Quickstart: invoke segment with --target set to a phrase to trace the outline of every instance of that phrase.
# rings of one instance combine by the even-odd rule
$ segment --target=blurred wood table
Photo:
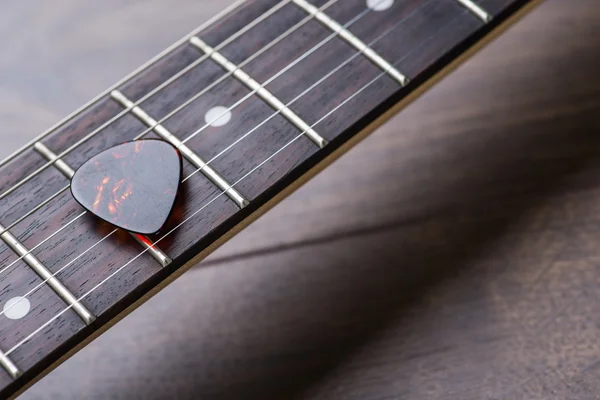
[[[293,399],[600,399],[600,8],[597,0],[550,0],[385,126],[202,263],[30,389],[23,399]],[[225,6],[223,1],[168,0],[130,1],[25,0],[0,4],[0,152],[3,157]]]

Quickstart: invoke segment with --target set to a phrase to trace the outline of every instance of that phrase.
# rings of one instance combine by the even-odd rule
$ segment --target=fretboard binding
[[[313,5],[304,0],[292,0],[295,4],[306,12],[312,15],[321,23],[359,51],[369,60],[398,82],[400,85],[405,86],[408,82],[408,78],[362,41],[343,26]]]
[[[479,5],[472,0],[455,0],[457,1],[485,23],[489,22],[493,19],[492,15],[485,10]]]
[[[53,162],[53,164],[63,175],[69,179],[71,179],[75,172],[65,161],[61,159],[51,150],[41,142],[37,142],[33,145],[35,150],[48,160]],[[131,237],[149,252],[152,257],[161,264],[162,268],[168,266],[172,261],[164,252],[154,245],[152,241],[148,237],[141,235],[130,233]]]
[[[202,51],[252,91],[276,111],[278,112],[301,131],[320,148],[326,147],[327,141],[314,130],[301,118],[262,85],[260,84],[240,68],[231,62],[220,53],[200,39],[195,36],[190,39],[190,43]]]
[[[0,224],[0,230],[5,231],[0,237],[11,249],[17,253],[28,266],[66,303],[71,306],[81,319],[88,325],[95,321],[95,316],[82,304],[76,298],[46,267],[42,262],[37,259],[13,234],[7,231]]]
[[[227,194],[228,197],[237,204],[239,208],[243,208],[249,204],[248,200],[234,188],[231,184],[209,165],[197,154],[186,145],[162,125],[153,118],[145,111],[141,107],[134,105],[134,103],[118,90],[114,90],[110,93],[112,98],[124,107],[131,109],[131,113],[155,132],[159,136],[163,139],[169,142],[179,150],[184,157],[198,169],[214,184]]]

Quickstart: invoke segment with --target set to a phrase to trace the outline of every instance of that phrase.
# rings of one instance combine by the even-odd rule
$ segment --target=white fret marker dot
[[[369,8],[374,11],[383,11],[389,8],[394,4],[394,0],[367,0],[366,3]]]
[[[4,304],[3,311],[4,315],[8,318],[13,320],[20,319],[26,316],[30,310],[31,305],[29,300],[26,298],[17,296],[10,299]]]
[[[232,113],[228,108],[221,106],[217,106],[208,110],[205,115],[205,122],[213,127],[217,127],[222,126],[228,123],[231,119]]]

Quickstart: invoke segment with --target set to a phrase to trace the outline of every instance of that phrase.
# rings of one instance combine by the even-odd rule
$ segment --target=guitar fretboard
[[[135,75],[0,164],[0,305],[0,386],[2,395],[10,394],[149,291],[180,270],[182,266],[219,239],[432,76],[482,36],[517,12],[527,0],[283,0],[244,1],[239,7],[188,38]],[[184,180],[174,214],[161,234],[150,237],[128,234],[96,219],[77,204],[69,191],[69,179],[77,168],[92,156],[118,143],[141,138],[160,138],[178,147],[184,158]]]

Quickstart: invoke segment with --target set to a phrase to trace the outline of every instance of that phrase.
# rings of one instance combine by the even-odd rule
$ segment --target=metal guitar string
[[[386,69],[353,94],[310,126],[312,128],[319,124],[373,84],[382,77],[386,75],[387,71]],[[4,354],[9,355],[58,318],[73,306],[69,305],[40,327],[16,344]],[[233,187],[257,170],[304,135],[305,131],[303,131],[274,153],[231,185]],[[147,251],[146,249],[116,270],[77,299],[78,302],[85,298],[133,262]],[[222,191],[203,206],[156,241],[157,244],[167,237],[227,192]],[[459,17],[455,17],[449,23],[445,24],[435,32],[397,61],[390,65],[394,67],[413,54],[412,53],[434,38],[441,30],[455,21]]]
[[[296,65],[319,48],[336,36],[336,33],[333,33],[314,46],[276,74],[267,80],[261,87],[272,81],[294,66]],[[84,211],[68,222],[55,232],[30,249],[24,254],[13,261],[8,265],[0,270],[0,274],[5,271],[41,246],[88,212]],[[171,117],[191,103],[191,100],[198,99],[199,95],[196,95],[157,122],[157,125]],[[345,29],[358,21],[367,14],[371,10],[367,8],[361,12],[358,16],[353,18],[344,25]],[[249,93],[228,109],[232,110],[249,98],[259,89],[257,89]],[[290,29],[270,43],[282,41],[284,35],[289,35],[292,30]],[[145,130],[135,138],[138,139],[152,130],[152,127]],[[404,18],[393,26],[394,28],[400,25],[407,18]],[[327,5],[332,4],[339,0],[331,0],[322,7],[323,8]],[[223,151],[208,162],[207,165],[223,153]],[[191,135],[193,136],[197,135],[200,131],[196,131]],[[201,90],[200,95],[206,93],[206,90]],[[280,113],[282,111],[278,110],[272,117]],[[189,137],[181,142],[184,143],[192,137]],[[204,125],[201,129],[202,129],[209,125]],[[233,143],[239,143],[239,139]],[[220,114],[216,119],[221,118]],[[66,190],[64,187],[61,191]],[[386,0],[378,0],[382,2]],[[232,145],[226,149],[227,151]],[[58,196],[56,194],[51,197]],[[5,231],[9,229],[6,227]],[[409,15],[412,15],[415,11]],[[361,54],[362,52],[356,53]],[[433,0],[428,0],[428,2]]]
[[[307,94],[352,61],[364,52],[360,51],[354,54],[302,92],[284,106],[288,107]],[[238,143],[276,116],[280,114],[282,110],[278,110],[262,121],[256,126],[218,153],[206,163],[208,165],[235,146]],[[52,276],[55,276],[68,267],[99,244],[117,231],[117,228],[104,237],[97,243],[77,256],[76,258],[55,272]],[[414,11],[390,28],[389,28],[372,41],[367,45],[371,46],[386,36],[394,30],[413,15],[417,11]],[[26,297],[43,285],[48,280],[44,280],[21,297]],[[182,181],[184,182],[203,169],[199,167]],[[6,310],[0,311],[0,315],[18,303],[18,301],[9,306]],[[0,274],[5,270],[3,269]]]
[[[360,51],[355,53],[331,71],[310,86],[285,105],[287,107],[314,89],[346,65],[364,52]],[[265,119],[256,126],[225,148],[208,161],[205,165],[209,165],[241,141],[277,115],[281,113],[280,109]],[[0,274],[9,268],[25,256],[35,250],[61,231],[84,215],[87,211],[84,211],[37,245],[30,249],[26,254],[12,262],[12,263],[0,270]],[[416,10],[410,13],[384,32],[374,39],[367,45],[371,46],[386,36],[413,16],[417,12]],[[104,237],[97,243],[80,254],[73,260],[52,274],[52,278],[72,264],[99,244],[117,231],[119,229],[115,229]],[[47,282],[48,278],[33,288],[26,294],[20,297],[26,297]],[[184,182],[203,169],[199,167],[182,181]],[[0,316],[6,311],[17,304],[21,299],[19,300],[0,312]],[[427,4],[434,0],[427,0]]]

